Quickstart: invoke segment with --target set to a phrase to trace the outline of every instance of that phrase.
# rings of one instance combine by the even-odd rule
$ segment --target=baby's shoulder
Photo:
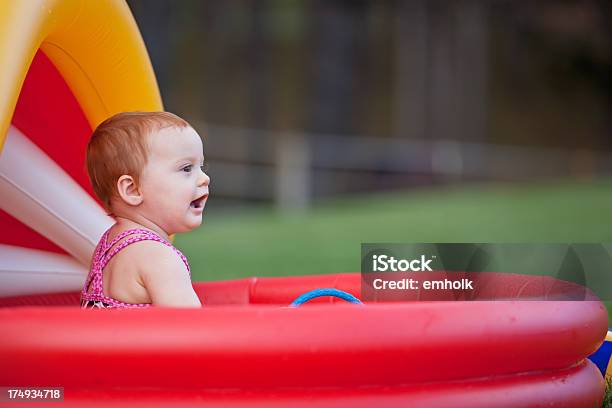
[[[126,247],[123,259],[129,263],[138,270],[141,279],[146,282],[152,279],[162,278],[171,276],[174,277],[184,274],[188,277],[188,273],[184,262],[172,246],[157,241],[149,240],[142,240],[134,243]]]
[[[172,246],[153,240],[141,240],[133,243],[127,246],[122,252],[125,252],[125,255],[129,255],[130,261],[135,263],[138,265],[151,265],[170,264],[177,263],[183,265],[182,261]]]

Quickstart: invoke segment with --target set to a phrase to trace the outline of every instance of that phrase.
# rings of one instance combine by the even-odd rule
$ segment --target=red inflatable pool
[[[79,310],[77,293],[25,296],[0,299],[0,384],[14,386],[64,386],[66,406],[186,407],[197,406],[311,406],[518,407],[545,406],[564,407],[594,407],[601,403],[604,386],[599,370],[585,358],[599,347],[607,332],[607,312],[599,301],[530,301],[414,302],[368,303],[362,307],[331,298],[318,299],[300,308],[283,308],[303,292],[320,287],[334,287],[360,296],[361,279],[357,273],[320,276],[248,279],[195,284],[198,293],[208,307],[201,309]],[[495,288],[499,297],[515,297],[531,283],[543,279],[514,275],[498,275],[505,280],[506,294]]]

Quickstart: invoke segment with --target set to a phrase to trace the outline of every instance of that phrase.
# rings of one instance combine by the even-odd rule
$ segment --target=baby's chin
[[[202,217],[195,217],[191,216],[183,220],[183,222],[165,224],[168,226],[164,229],[168,235],[172,235],[177,234],[189,232],[201,226],[202,222]]]
[[[180,231],[177,231],[177,233],[189,232],[201,226],[203,219],[202,215],[198,216],[200,217],[195,216],[191,216],[189,220],[180,227]]]
[[[193,224],[194,225],[190,225],[188,231],[185,232],[187,232],[191,231],[201,226],[202,222],[202,218],[201,216],[198,222]]]

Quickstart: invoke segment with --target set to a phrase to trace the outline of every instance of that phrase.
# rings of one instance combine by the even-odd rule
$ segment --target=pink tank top
[[[135,304],[123,302],[104,295],[103,290],[103,270],[110,260],[120,251],[127,246],[139,241],[151,240],[159,242],[172,248],[180,257],[184,263],[191,279],[190,268],[186,257],[170,243],[151,231],[143,229],[130,229],[125,231],[118,235],[108,244],[109,229],[103,235],[95,251],[90,271],[81,294],[81,307],[85,309],[98,308],[145,308],[153,305],[147,303]],[[124,238],[134,234],[134,236],[127,239],[120,244],[113,248],[115,244]],[[92,292],[88,294],[88,290],[93,282],[93,287]]]

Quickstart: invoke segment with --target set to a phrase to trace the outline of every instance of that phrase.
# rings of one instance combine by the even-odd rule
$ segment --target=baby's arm
[[[172,307],[201,307],[201,303],[194,290],[186,267],[180,257],[169,247],[153,241],[143,241],[134,246],[138,248],[135,260],[137,264],[141,278],[154,306]]]

